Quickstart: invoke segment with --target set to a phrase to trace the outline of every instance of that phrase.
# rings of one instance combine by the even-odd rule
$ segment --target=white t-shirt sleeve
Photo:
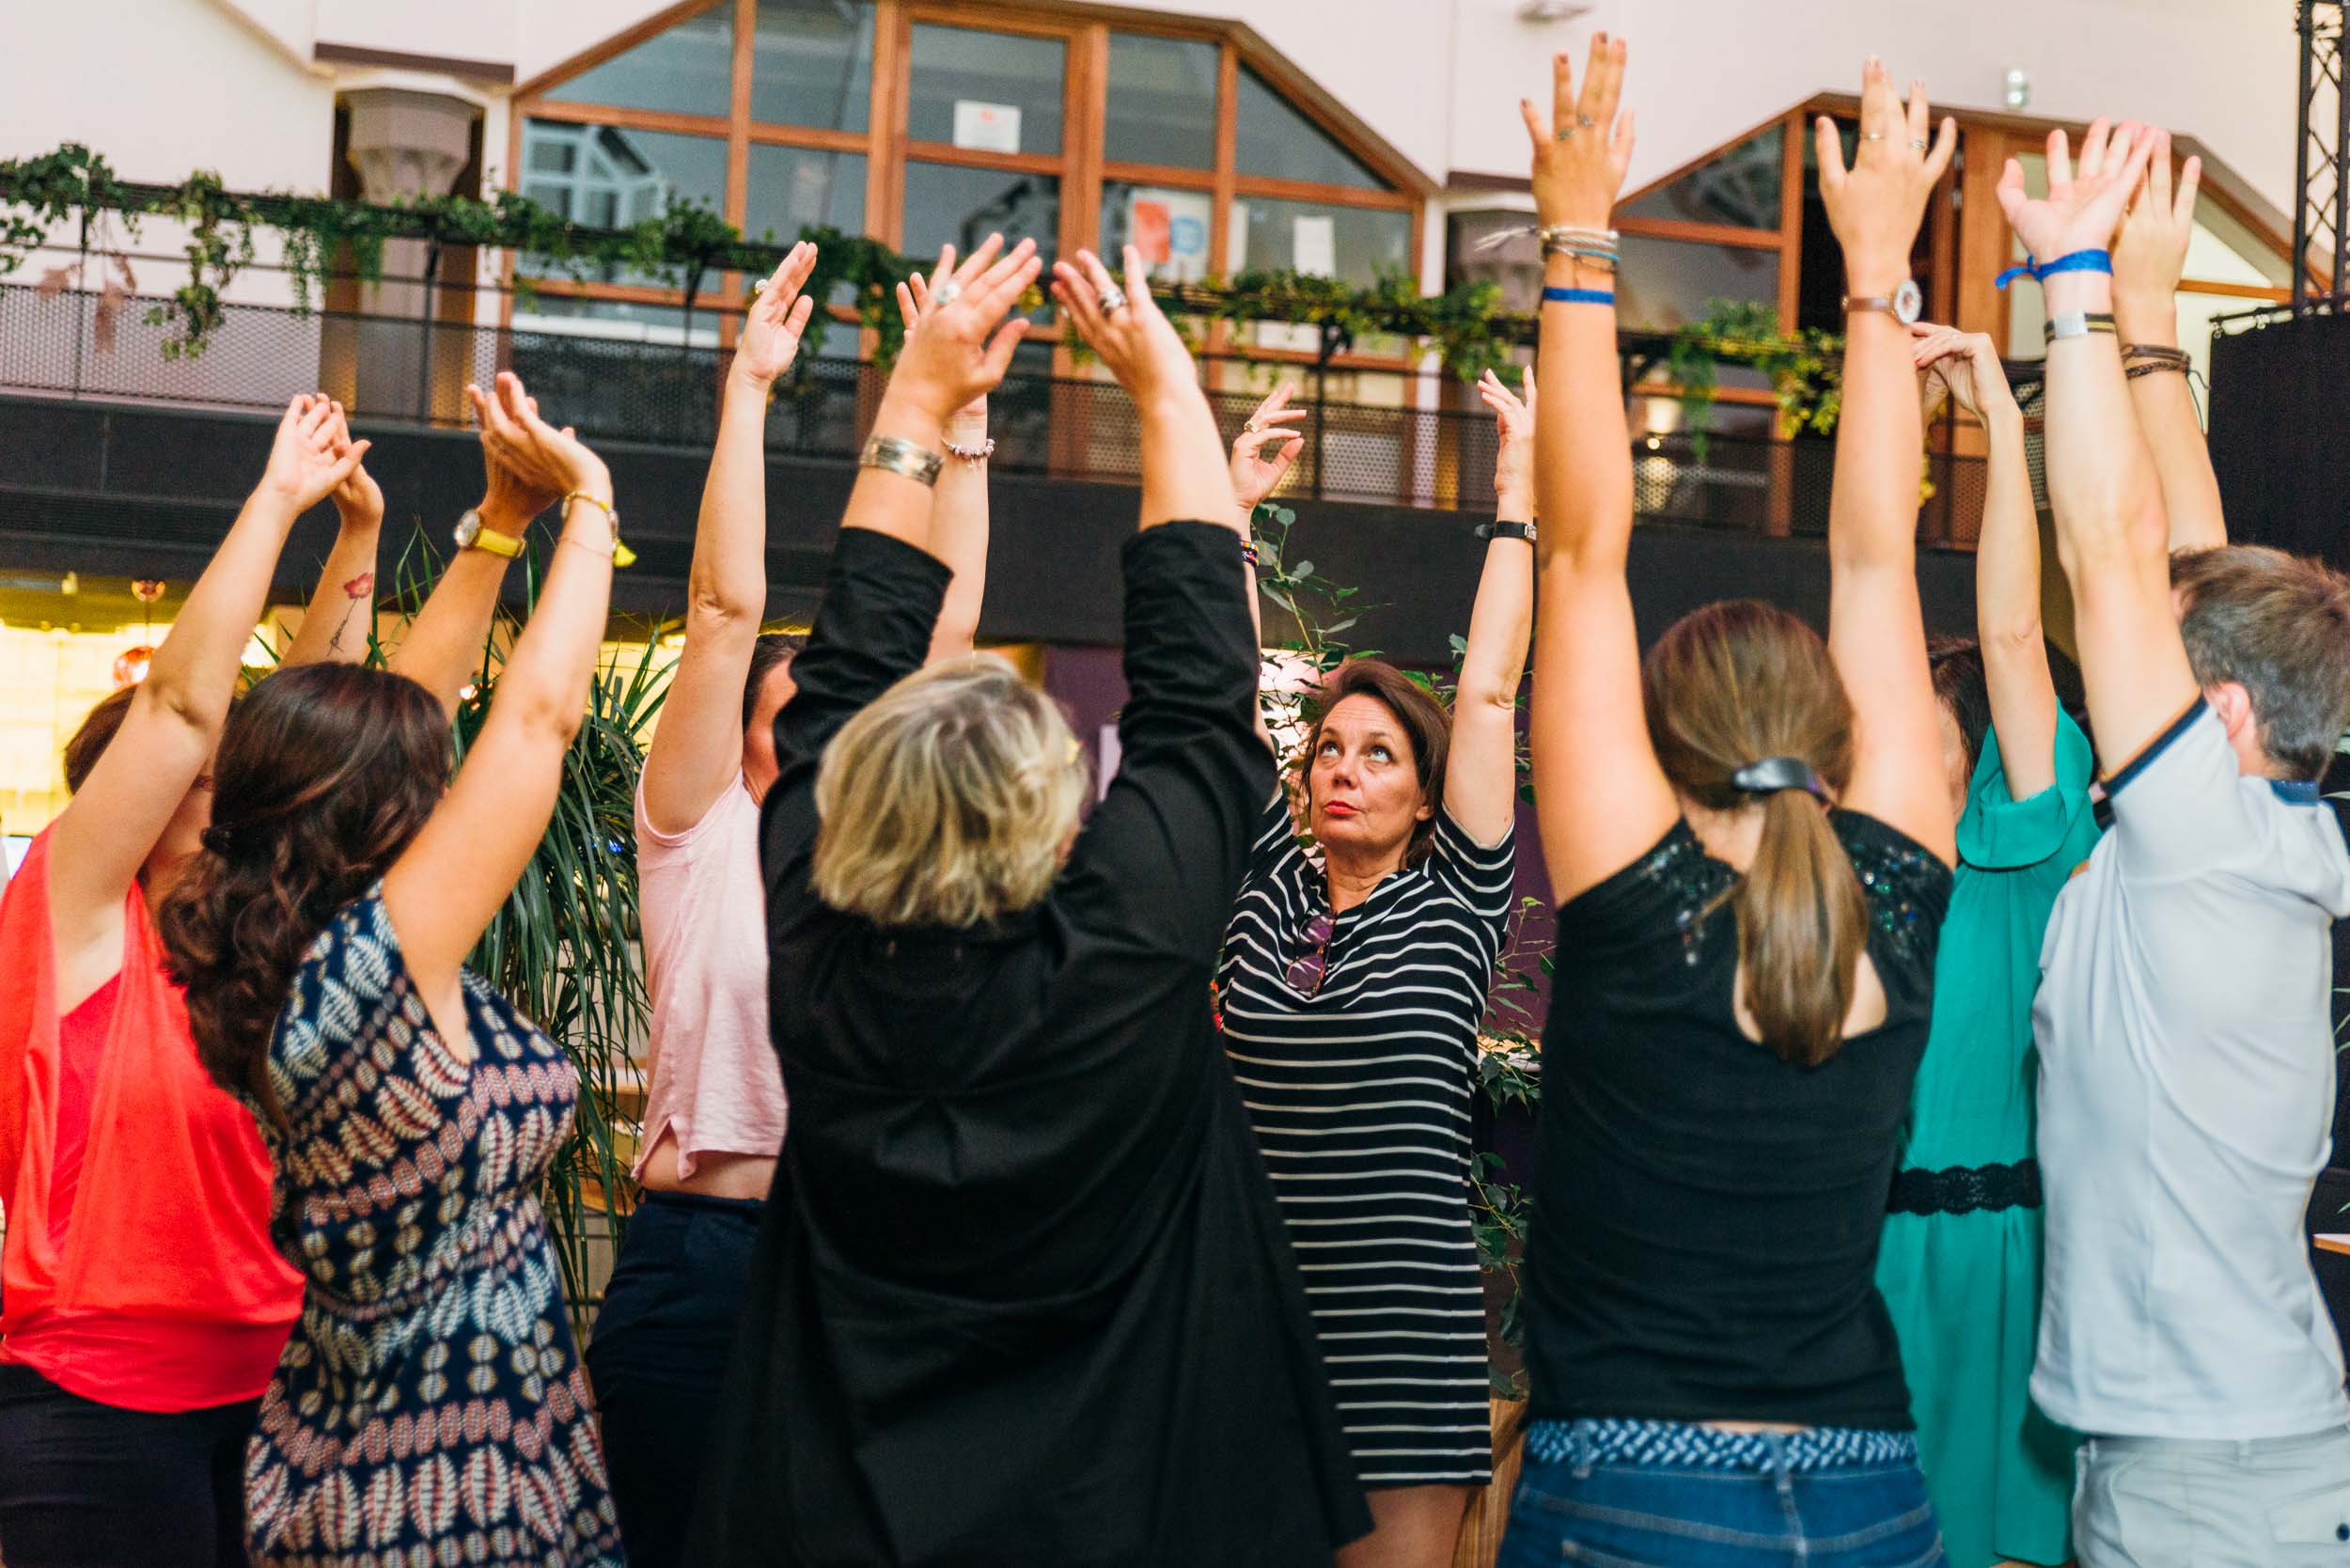
[[[2262,828],[2240,784],[2241,769],[2219,718],[2201,698],[2107,782],[2123,875],[2134,879],[2175,877],[2242,861],[2257,853]]]

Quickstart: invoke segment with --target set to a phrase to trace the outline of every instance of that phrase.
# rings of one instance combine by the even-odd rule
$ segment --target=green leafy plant
[[[580,1091],[572,1133],[549,1168],[540,1193],[575,1321],[582,1334],[596,1298],[590,1285],[598,1243],[618,1244],[626,1217],[617,1200],[628,1191],[628,1152],[634,1136],[632,1044],[644,1037],[650,1003],[637,952],[639,907],[633,803],[651,725],[664,699],[675,661],[659,656],[659,626],[648,626],[642,653],[601,664],[590,684],[585,719],[568,752],[554,813],[530,863],[468,959],[469,965],[512,1002],[561,1048],[579,1073]],[[479,733],[523,620],[502,608],[485,645],[479,672],[462,696],[454,728],[460,762]],[[388,609],[411,617],[420,610],[443,564],[431,546],[419,543],[397,566]],[[526,557],[525,603],[535,604],[541,576],[536,551]],[[387,651],[371,635],[368,659],[380,666]]]
[[[1666,371],[1677,389],[1684,428],[1690,432],[1693,451],[1700,463],[1708,460],[1711,413],[1718,389],[1718,368],[1724,363],[1751,366],[1770,379],[1778,407],[1779,434],[1786,437],[1832,434],[1841,415],[1842,337],[1811,328],[1784,333],[1775,305],[1716,299],[1709,302],[1705,315],[1676,332],[1667,349]]]

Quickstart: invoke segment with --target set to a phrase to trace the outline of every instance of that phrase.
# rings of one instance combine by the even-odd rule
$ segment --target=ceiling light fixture
[[[1593,8],[1592,5],[1571,0],[1526,0],[1517,12],[1520,20],[1530,23],[1551,23],[1570,21],[1587,14]]]

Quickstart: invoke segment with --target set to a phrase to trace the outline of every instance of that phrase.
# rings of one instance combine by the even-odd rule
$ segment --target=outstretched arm
[[[1537,550],[1539,587],[1530,735],[1541,837],[1555,897],[1562,903],[1618,871],[1654,845],[1679,816],[1679,805],[1653,752],[1643,710],[1637,630],[1625,574],[1633,520],[1632,463],[1618,363],[1614,274],[1545,244],[1545,289],[1606,293],[1607,302],[1545,300],[1540,310],[1534,490],[1542,519]],[[1541,225],[1606,230],[1634,145],[1634,116],[1619,112],[1627,46],[1596,34],[1579,95],[1564,54],[1554,59],[1554,102],[1549,118],[1521,102],[1532,149],[1534,193]]]
[[[1909,334],[1899,320],[1879,310],[1849,310],[1829,525],[1831,588],[1828,645],[1855,713],[1855,766],[1844,804],[1891,824],[1948,862],[1955,857],[1955,824],[1945,776],[1917,581],[1915,540],[1922,434]],[[1843,252],[1848,299],[1888,298],[1909,280],[1909,260],[1928,197],[1956,150],[1956,122],[1946,118],[1935,141],[1922,83],[1913,82],[1905,108],[1880,62],[1871,58],[1864,71],[1860,148],[1847,171],[1834,123],[1823,116],[1816,128],[1823,198]]]
[[[1516,709],[1533,624],[1533,543],[1496,531],[1489,541],[1469,623],[1465,651],[1455,694],[1444,806],[1448,813],[1480,845],[1497,845],[1514,824],[1516,810]],[[1538,400],[1535,377],[1527,373],[1523,402],[1489,369],[1478,384],[1480,397],[1496,415],[1501,437],[1496,469],[1496,524],[1533,524],[1533,449]]]
[[[295,635],[281,663],[281,667],[319,662],[358,662],[367,656],[374,622],[374,588],[384,501],[381,489],[363,464],[354,467],[331,494],[338,515],[338,532]],[[338,405],[336,413],[337,439],[347,447],[351,443],[346,420]]]
[[[233,698],[245,647],[263,610],[279,555],[295,519],[325,497],[360,464],[368,443],[341,443],[336,407],[322,396],[294,398],[279,422],[265,474],[194,587],[149,666],[114,739],[50,831],[49,879],[52,925],[61,973],[88,944],[112,930],[115,911],[190,789],[208,767]]]
[[[2176,298],[2193,232],[2201,158],[2188,158],[2173,194],[2170,133],[2156,130],[2146,170],[2113,243],[2113,308],[2119,338],[2127,348],[2180,349]],[[2153,460],[2169,522],[2169,544],[2172,550],[2216,546],[2228,542],[2220,495],[2205,436],[2183,365],[2131,375],[2128,384],[2137,417]],[[2139,357],[2129,369],[2159,361]]]
[[[581,724],[606,618],[616,536],[608,512],[612,489],[604,464],[572,436],[546,425],[517,378],[506,373],[483,409],[488,442],[498,462],[534,490],[572,494],[534,611],[503,668],[488,715],[448,793],[384,878],[384,902],[415,986],[444,1034],[455,1031],[465,1017],[457,981],[462,964],[526,868],[551,819],[569,745]]]
[[[766,421],[771,387],[793,361],[815,301],[800,291],[818,259],[815,245],[796,244],[761,287],[745,317],[723,393],[719,426],[698,518],[689,578],[683,650],[666,693],[641,778],[646,817],[659,833],[682,834],[692,828],[742,774],[744,760],[743,695],[766,604]]]
[[[2025,448],[2023,420],[1990,337],[1921,323],[1911,328],[1918,340],[1914,355],[1931,388],[1944,388],[1985,428],[1988,445],[1987,493],[1977,549],[1977,622],[1992,718],[2007,788],[2021,802],[2054,785],[2058,705],[2042,623],[2040,542]]]
[[[946,460],[932,492],[932,551],[952,572],[925,663],[961,657],[973,651],[983,604],[990,536],[988,402],[983,393],[950,417],[944,433]],[[912,334],[932,302],[927,280],[918,271],[896,289],[905,330]]]
[[[388,662],[388,667],[425,685],[453,719],[464,687],[485,666],[487,641],[510,557],[485,548],[462,548],[447,560],[429,597]],[[519,541],[531,522],[562,494],[532,484],[507,468],[491,438],[493,400],[470,384],[465,390],[481,428],[486,481],[484,496],[476,509],[482,531]],[[520,381],[510,372],[501,372],[495,384],[497,394],[523,397]]]
[[[2167,518],[2112,332],[2061,334],[2049,344],[2045,373],[2046,473],[2060,559],[2073,591],[2076,635],[2096,748],[2108,775],[2133,757],[2195,700],[2198,688],[2171,604]],[[2102,118],[2091,125],[2076,169],[2063,131],[2049,136],[2047,198],[2029,199],[2020,165],[2010,159],[1998,188],[2003,210],[2031,254],[2048,260],[2107,244],[2152,155],[2153,134],[2131,123],[2115,129]],[[2111,278],[2092,271],[2074,271],[2048,277],[2044,285],[2048,315],[2060,327],[2078,313],[2107,313],[2114,303]]]

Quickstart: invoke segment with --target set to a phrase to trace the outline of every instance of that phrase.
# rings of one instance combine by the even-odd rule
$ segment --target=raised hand
[[[330,494],[342,523],[348,525],[369,526],[381,524],[384,511],[384,499],[379,485],[362,463],[354,465]],[[347,454],[354,444],[350,434],[344,409],[334,403],[332,438],[337,457]]]
[[[2189,157],[2173,186],[2170,133],[2156,129],[2153,133],[2146,168],[2111,244],[2116,314],[2167,315],[2172,311],[2192,236],[2201,168],[2200,157]]]
[[[501,468],[526,494],[553,498],[575,492],[610,503],[613,489],[605,464],[567,427],[557,430],[545,423],[519,378],[509,371],[497,375],[494,396],[477,400],[477,411],[483,418],[485,455],[492,460],[493,484]]]
[[[2101,117],[2086,132],[2077,164],[2071,158],[2067,135],[2061,129],[2050,133],[2047,150],[2048,196],[2035,200],[2027,195],[2021,163],[2009,159],[1998,186],[1998,197],[2013,229],[2035,260],[2044,263],[2076,252],[2108,248],[2125,207],[2145,173],[2154,147],[2155,133],[2130,120],[2117,126]]]
[[[322,395],[302,394],[291,400],[277,428],[259,490],[299,514],[335,493],[359,466],[371,444],[368,440],[350,441],[339,404]]]
[[[1287,406],[1296,389],[1293,383],[1284,381],[1259,404],[1231,446],[1230,475],[1236,499],[1245,510],[1251,510],[1276,488],[1302,448],[1304,432],[1284,427],[1308,416],[1308,410]]]
[[[564,492],[558,488],[551,488],[527,478],[508,463],[492,433],[493,401],[476,385],[469,384],[465,389],[479,429],[485,473],[484,498],[477,509],[485,526],[515,537],[523,534],[530,521],[550,507]],[[535,399],[525,399],[527,407],[535,414],[537,406]]]
[[[1569,57],[1562,52],[1554,57],[1554,102],[1547,124],[1531,101],[1521,100],[1522,116],[1532,145],[1532,183],[1540,224],[1606,227],[1628,169],[1635,142],[1634,115],[1619,109],[1628,54],[1624,40],[1595,33],[1580,92],[1575,91]]]
[[[932,274],[929,305],[901,350],[885,396],[942,425],[958,411],[998,385],[1030,323],[1025,319],[1004,320],[1041,269],[1032,240],[1024,240],[1005,253],[1001,234],[993,234],[958,268],[952,246],[946,247]]]
[[[1488,368],[1476,385],[1480,400],[1496,414],[1499,441],[1495,468],[1495,483],[1497,496],[1505,502],[1521,502],[1530,510],[1533,498],[1533,451],[1536,422],[1536,381],[1530,370],[1522,374],[1523,400],[1507,385],[1494,370]]]
[[[1093,252],[1079,250],[1076,263],[1056,262],[1053,296],[1070,315],[1082,337],[1131,396],[1138,401],[1152,389],[1178,383],[1197,388],[1197,377],[1189,351],[1151,295],[1147,274],[1137,249],[1130,244],[1123,249],[1124,287],[1118,286]]]
[[[932,307],[932,297],[925,275],[917,270],[906,280],[896,285],[895,291],[905,334],[910,338],[919,324],[923,313]],[[983,392],[957,413],[956,421],[984,420],[987,393]]]
[[[1955,119],[1946,117],[1930,143],[1931,115],[1921,81],[1912,80],[1904,106],[1881,61],[1872,56],[1865,65],[1860,114],[1861,139],[1852,165],[1847,169],[1836,123],[1824,115],[1815,125],[1822,196],[1831,225],[1844,253],[1848,289],[1855,296],[1888,293],[1910,274],[1909,259],[1928,198],[1951,161],[1958,138]]]
[[[805,240],[794,245],[771,275],[759,285],[756,296],[745,314],[733,360],[733,372],[761,386],[770,385],[791,367],[816,301],[801,292],[818,259],[818,247]]]
[[[1989,335],[1962,333],[1953,328],[1920,321],[1910,326],[1916,344],[1914,357],[1921,376],[1921,403],[1929,418],[1948,397],[1979,420],[1988,413],[2014,409],[2015,402],[1996,348]]]

